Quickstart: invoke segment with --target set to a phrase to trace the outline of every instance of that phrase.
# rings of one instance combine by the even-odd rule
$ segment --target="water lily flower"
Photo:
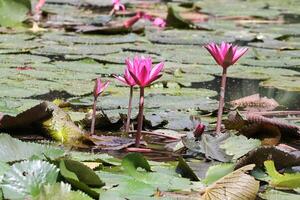
[[[136,83],[130,74],[129,70],[128,69],[128,63],[130,63],[130,60],[128,59],[126,59],[126,62],[127,66],[125,68],[124,76],[118,76],[114,75],[115,78],[124,84],[130,87],[130,93],[128,107],[127,120],[125,128],[126,133],[127,132],[129,132],[130,122],[131,116],[132,104],[133,88],[136,84]]]
[[[97,78],[95,82],[95,85],[93,93],[94,98],[93,107],[92,121],[91,128],[91,135],[95,134],[94,133],[95,127],[96,109],[97,100],[100,94],[108,87],[109,83],[108,81],[104,83],[101,82],[100,78]]]
[[[153,82],[162,76],[161,72],[164,66],[164,63],[162,62],[152,67],[152,60],[149,56],[148,58],[135,56],[133,60],[131,60],[127,59],[126,61],[129,72],[131,76],[134,80],[136,84],[140,86],[140,92],[139,109],[138,120],[138,124],[135,143],[136,147],[139,147],[143,123],[143,119],[144,97],[144,88],[148,86]]]
[[[153,25],[163,28],[166,26],[166,21],[164,19],[157,17],[153,20],[152,24],[153,22]]]
[[[204,131],[206,127],[203,123],[198,123],[200,124],[197,124],[194,130],[194,136],[196,137],[200,137]]]
[[[125,11],[126,9],[125,5],[120,2],[120,0],[112,0],[113,8],[110,13],[110,15],[112,15],[117,11]]]
[[[123,22],[123,24],[125,28],[129,28],[131,27],[139,20],[144,16],[144,12],[137,12],[136,15]]]
[[[240,48],[236,45],[235,45],[228,43],[222,42],[220,46],[214,43],[211,43],[205,46],[205,47],[209,52],[215,60],[219,66],[220,65],[223,68],[221,84],[220,93],[219,107],[218,112],[217,123],[216,132],[219,133],[221,132],[221,125],[222,117],[224,102],[225,93],[226,81],[227,68],[232,65],[242,56],[246,53],[248,49],[246,48]]]

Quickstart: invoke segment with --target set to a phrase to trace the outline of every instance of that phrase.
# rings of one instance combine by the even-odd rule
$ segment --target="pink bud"
[[[195,126],[194,135],[196,137],[200,137],[203,133],[205,129],[206,126],[204,124],[200,123],[198,124],[197,124],[196,128]]]
[[[95,99],[108,87],[109,83],[109,81],[108,81],[104,83],[101,82],[100,78],[97,78],[95,82],[95,85],[93,94]]]

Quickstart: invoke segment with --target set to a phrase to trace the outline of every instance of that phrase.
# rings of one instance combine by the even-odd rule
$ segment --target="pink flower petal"
[[[115,78],[126,85],[128,85],[128,82],[126,81],[124,77],[120,76],[113,75]]]
[[[155,76],[156,76],[160,73],[164,66],[164,63],[162,62],[158,64],[153,68],[152,69],[150,73],[150,79],[151,79]]]

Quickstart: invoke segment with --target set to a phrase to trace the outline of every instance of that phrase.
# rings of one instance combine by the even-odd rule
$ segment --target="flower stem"
[[[93,107],[92,119],[91,128],[90,135],[94,135],[95,127],[96,113],[96,107],[97,101],[97,97],[94,98]]]
[[[143,116],[144,100],[144,87],[140,87],[140,96],[139,107],[138,124],[136,136],[135,145],[137,147],[139,147],[140,143],[142,129],[143,123]]]
[[[131,86],[130,89],[130,93],[128,107],[127,120],[125,130],[127,133],[130,131],[130,124],[131,118],[132,102],[133,90],[133,86]]]
[[[219,134],[221,133],[221,126],[223,110],[224,104],[225,90],[226,84],[226,80],[227,68],[223,68],[221,84],[220,92],[220,96],[218,112],[217,120],[216,133]]]

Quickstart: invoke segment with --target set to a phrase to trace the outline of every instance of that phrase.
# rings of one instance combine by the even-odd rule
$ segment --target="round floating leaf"
[[[81,163],[76,161],[68,160],[61,160],[59,164],[60,172],[66,181],[70,183],[73,187],[81,190],[86,193],[90,196],[94,198],[99,198],[99,193],[91,188],[93,186],[99,188],[103,186],[104,186],[104,184],[100,179],[95,173],[95,172],[88,167]]]
[[[54,159],[60,157],[64,155],[64,151],[58,148],[52,147],[48,145],[36,144],[38,143],[23,142],[17,139],[13,138],[9,135],[5,134],[0,134],[0,160],[6,162],[11,162],[23,160],[32,158],[33,157],[37,157],[41,159],[45,158],[45,156],[49,158]]]
[[[41,192],[41,188],[46,184],[55,184],[59,171],[56,166],[47,162],[38,160],[33,161],[25,161],[18,163],[14,164],[9,171],[5,173],[1,184],[3,192],[5,198],[10,199],[25,199],[29,197],[33,197],[37,196]]]
[[[126,172],[130,174],[134,174],[136,172],[137,168],[141,168],[146,170],[147,171],[151,171],[151,168],[148,162],[143,156],[142,154],[138,153],[129,153],[123,158],[122,162],[122,166]]]
[[[261,145],[261,141],[257,139],[251,139],[253,138],[248,139],[248,138],[242,135],[236,136],[238,135],[233,135],[227,139],[225,141],[224,140],[220,146],[223,150],[224,149],[227,155],[233,156],[232,160],[236,160],[246,154],[250,151],[260,146]]]
[[[33,200],[56,200],[60,199],[67,200],[93,200],[89,196],[80,191],[71,191],[71,185],[61,182],[60,183],[56,183],[53,185],[48,184],[48,185],[43,186],[41,193]]]
[[[210,169],[207,170],[205,179],[201,181],[207,185],[210,185],[221,178],[230,173],[234,171],[234,169],[235,165],[232,163],[224,163],[220,164],[214,165],[208,168]]]
[[[3,26],[12,27],[18,25],[26,19],[26,16],[28,12],[29,12],[31,8],[31,4],[30,0],[0,0],[0,25]]]

